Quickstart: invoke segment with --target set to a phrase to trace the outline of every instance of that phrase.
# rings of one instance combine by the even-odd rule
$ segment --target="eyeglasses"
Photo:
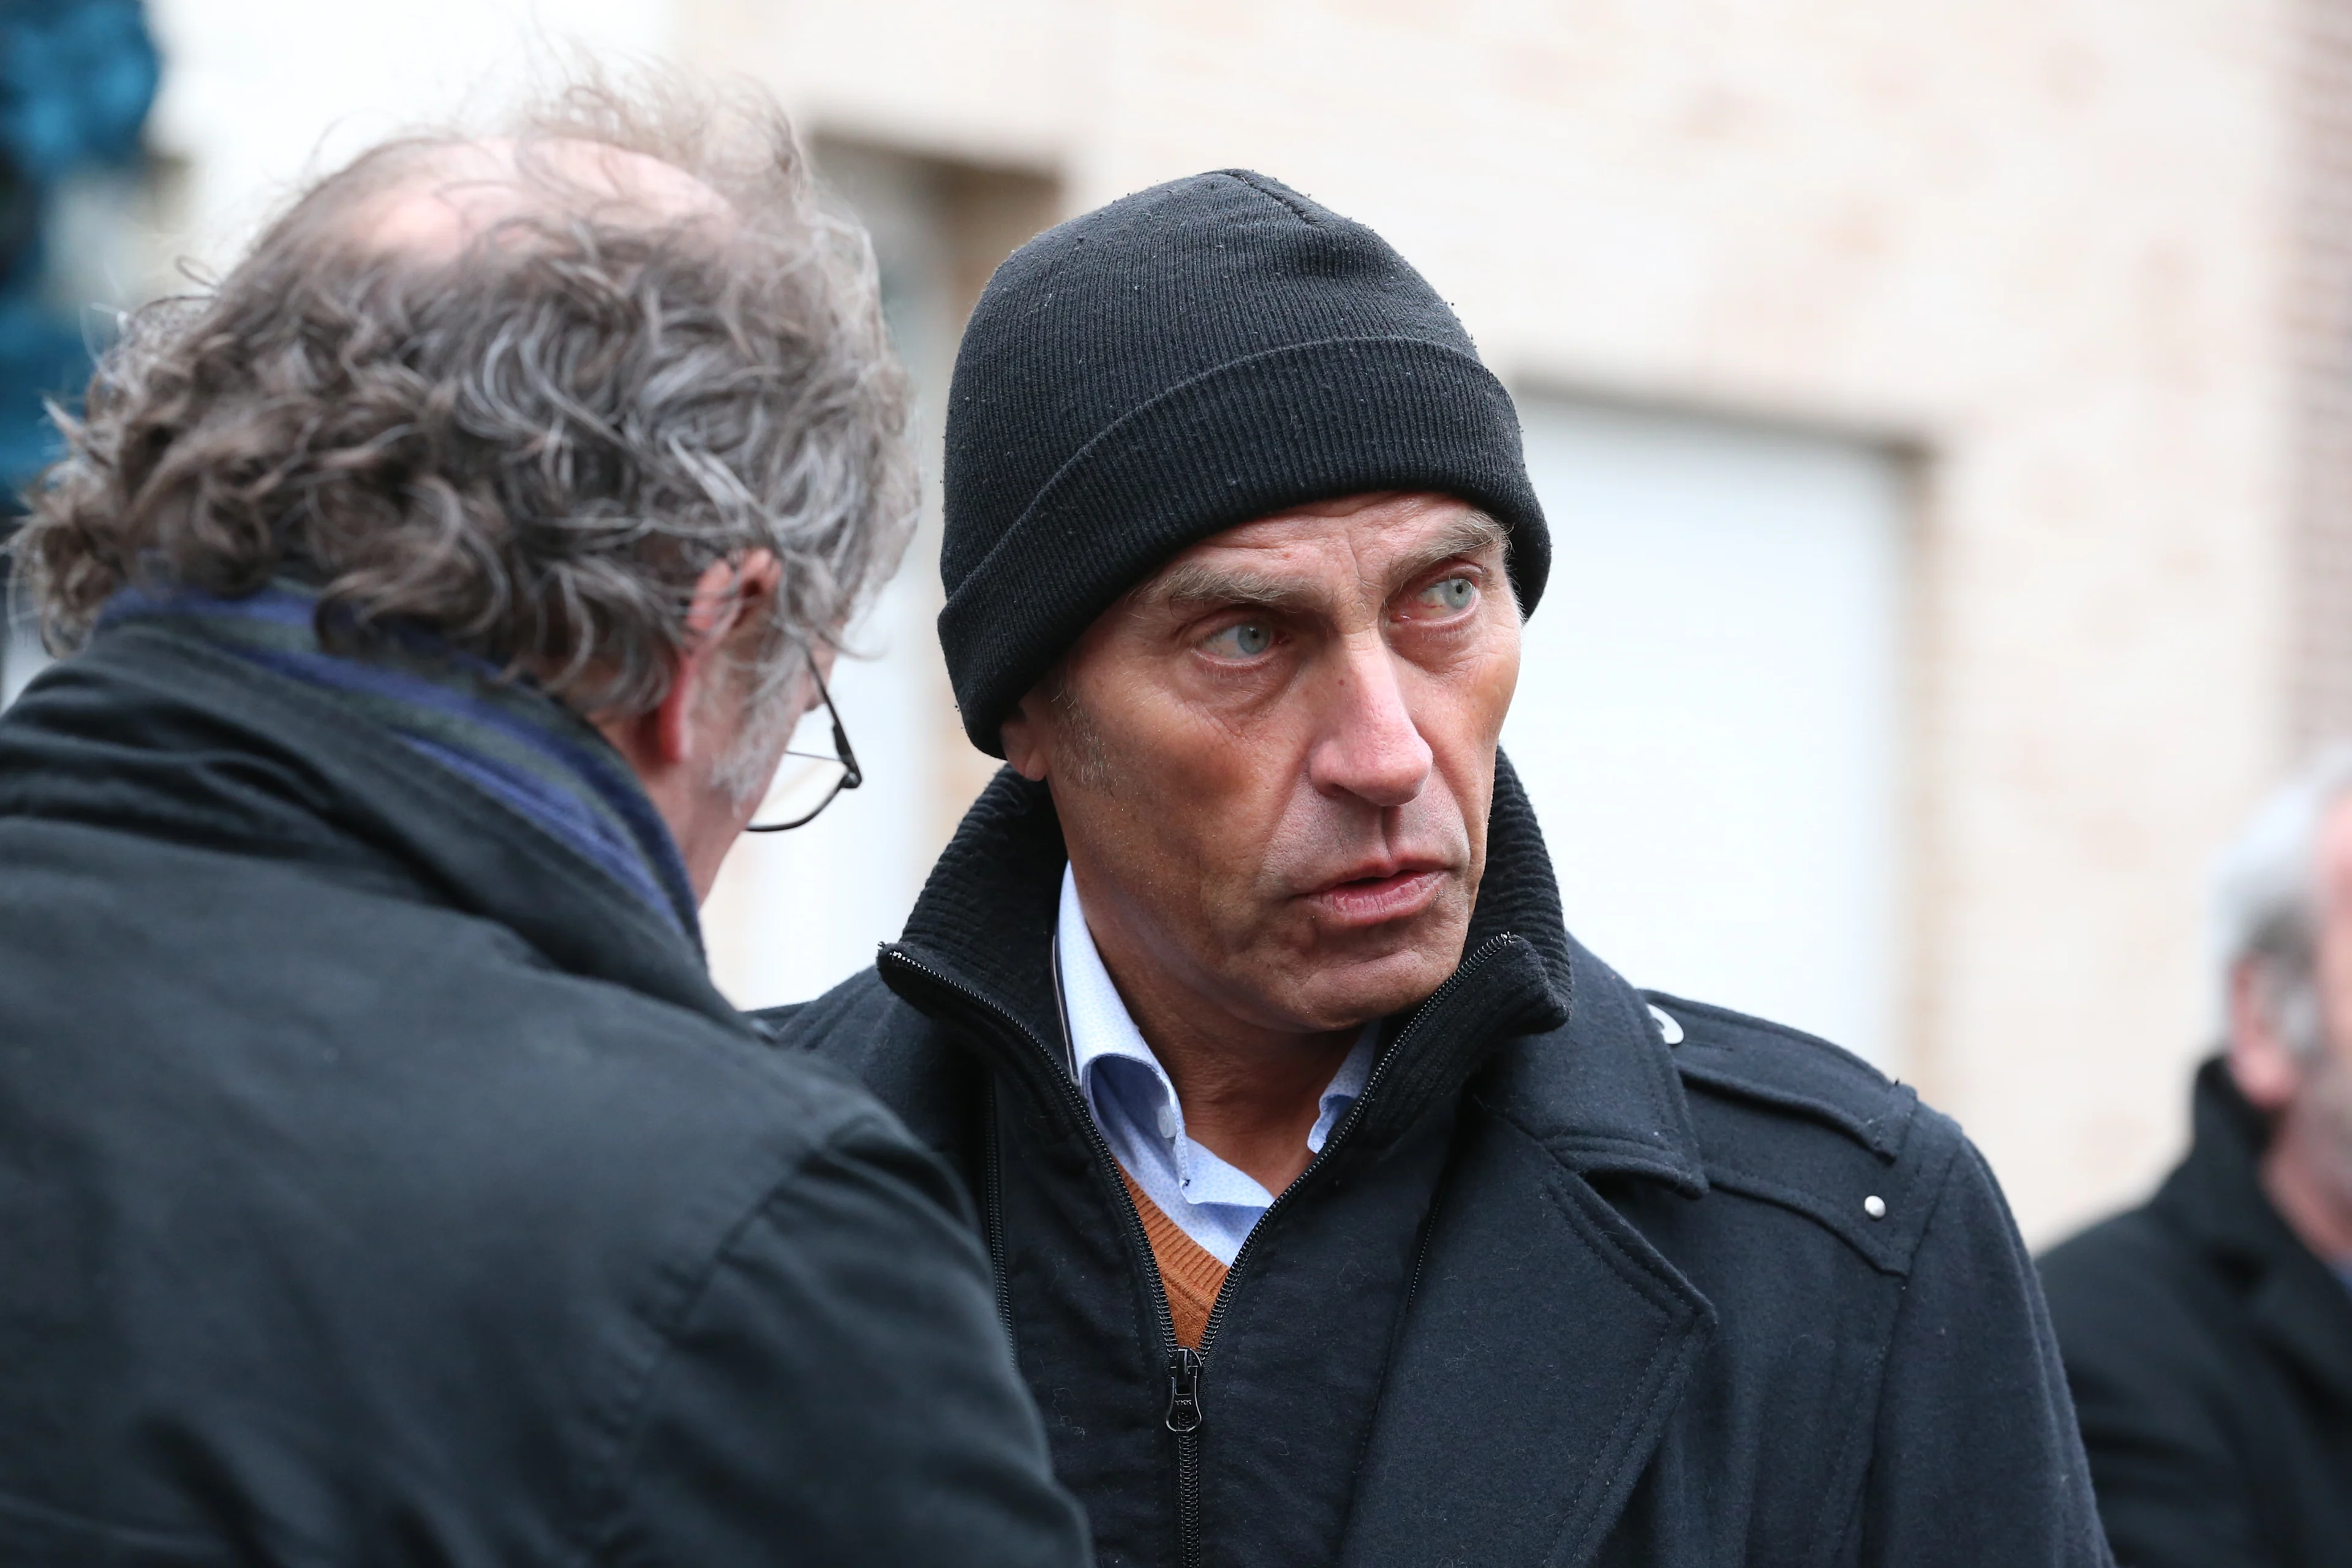
[[[805,826],[825,809],[840,792],[859,788],[863,774],[812,652],[809,668],[832,731],[833,754],[787,748],[771,784],[745,830],[757,833],[787,831]]]

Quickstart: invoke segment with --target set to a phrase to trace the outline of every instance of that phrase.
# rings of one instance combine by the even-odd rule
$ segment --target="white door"
[[[1522,678],[1503,743],[1528,787],[1551,849],[1571,932],[1632,982],[1765,1016],[1821,1035],[1892,1068],[1900,963],[1897,814],[1905,491],[1900,459],[1872,446],[1686,416],[1529,397],[1521,401],[1530,470],[1553,531],[1555,559],[1545,600],[1528,626]]]

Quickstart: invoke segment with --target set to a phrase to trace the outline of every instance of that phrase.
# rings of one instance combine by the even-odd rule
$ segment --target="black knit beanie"
[[[1489,512],[1510,532],[1508,567],[1523,611],[1539,599],[1549,564],[1549,531],[1526,473],[1515,407],[1448,307],[1400,256],[1373,232],[1255,173],[1231,169],[1178,180],[1126,197],[1037,236],[997,269],[976,307],[959,350],[946,422],[943,649],[964,727],[976,746],[1001,756],[1000,726],[1030,688],[1106,608],[1177,552],[1220,531],[1306,502],[1391,489],[1451,493]]]

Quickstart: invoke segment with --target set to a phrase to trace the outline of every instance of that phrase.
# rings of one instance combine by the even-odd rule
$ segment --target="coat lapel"
[[[1678,1079],[1636,994],[1571,942],[1574,1016],[1565,1028],[1513,1042],[1475,1082],[1460,1152],[1434,1218],[1420,1282],[1409,1308],[1359,1482],[1343,1562],[1365,1566],[1477,1563],[1483,1568],[1571,1568],[1591,1562],[1650,1459],[1715,1329],[1714,1308],[1599,1194],[1588,1178],[1598,1173],[1659,1181],[1693,1195],[1706,1187]]]

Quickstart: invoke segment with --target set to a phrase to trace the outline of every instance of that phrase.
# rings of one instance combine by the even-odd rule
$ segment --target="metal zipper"
[[[1203,1417],[1200,1391],[1202,1357],[1177,1342],[1164,1285],[1139,1215],[1121,1181],[1116,1183],[1115,1211],[1124,1215],[1130,1249],[1145,1267],[1155,1305],[1160,1345],[1171,1396],[1163,1423],[1176,1439],[1179,1484],[1179,1538],[1183,1568],[1197,1568],[1201,1555],[1199,1512],[1199,1432]],[[999,1307],[1009,1335],[1013,1332],[1009,1286],[1004,1265],[996,1108],[992,1085],[984,1170],[989,1188],[989,1245],[997,1279]],[[1040,1062],[1054,1061],[1045,1046],[1026,1026],[969,987],[894,948],[883,956],[965,1000],[1034,1050]],[[1071,1075],[1058,1068],[1052,1074],[1066,1107],[1086,1131],[1097,1158],[1097,1172],[1117,1173],[1118,1163]]]
[[[1170,1369],[1171,1401],[1164,1423],[1176,1436],[1178,1478],[1178,1534],[1181,1568],[1198,1568],[1203,1558],[1200,1471],[1201,1468],[1199,1431],[1204,1418],[1199,1390],[1205,1363],[1202,1352],[1181,1345],[1173,1345]]]
[[[1266,1229],[1268,1222],[1317,1174],[1360,1121],[1391,1064],[1403,1057],[1405,1047],[1447,996],[1515,938],[1503,932],[1484,942],[1421,1005],[1390,1048],[1382,1053],[1355,1101],[1304,1171],[1276,1197],[1244,1238],[1211,1308],[1196,1352],[1185,1352],[1185,1369],[1192,1378],[1191,1431],[1197,1431],[1202,1416],[1198,1401],[1198,1383],[1237,1282],[1253,1254],[1255,1238]],[[1180,1539],[1185,1568],[1196,1568],[1202,1558],[1197,1441],[1179,1433]],[[1171,1366],[1171,1395],[1185,1385]],[[1175,1431],[1179,1407],[1171,1397],[1170,1426]],[[1417,1289],[1421,1258],[1417,1256],[1412,1288]],[[1428,1230],[1424,1226],[1423,1250],[1426,1248]]]
[[[982,1199],[984,1239],[992,1272],[996,1308],[1007,1341],[1017,1350],[1007,1268],[1003,1204],[1001,1152],[998,1119],[997,1087],[992,1076],[987,1087],[986,1124],[983,1144]]]

